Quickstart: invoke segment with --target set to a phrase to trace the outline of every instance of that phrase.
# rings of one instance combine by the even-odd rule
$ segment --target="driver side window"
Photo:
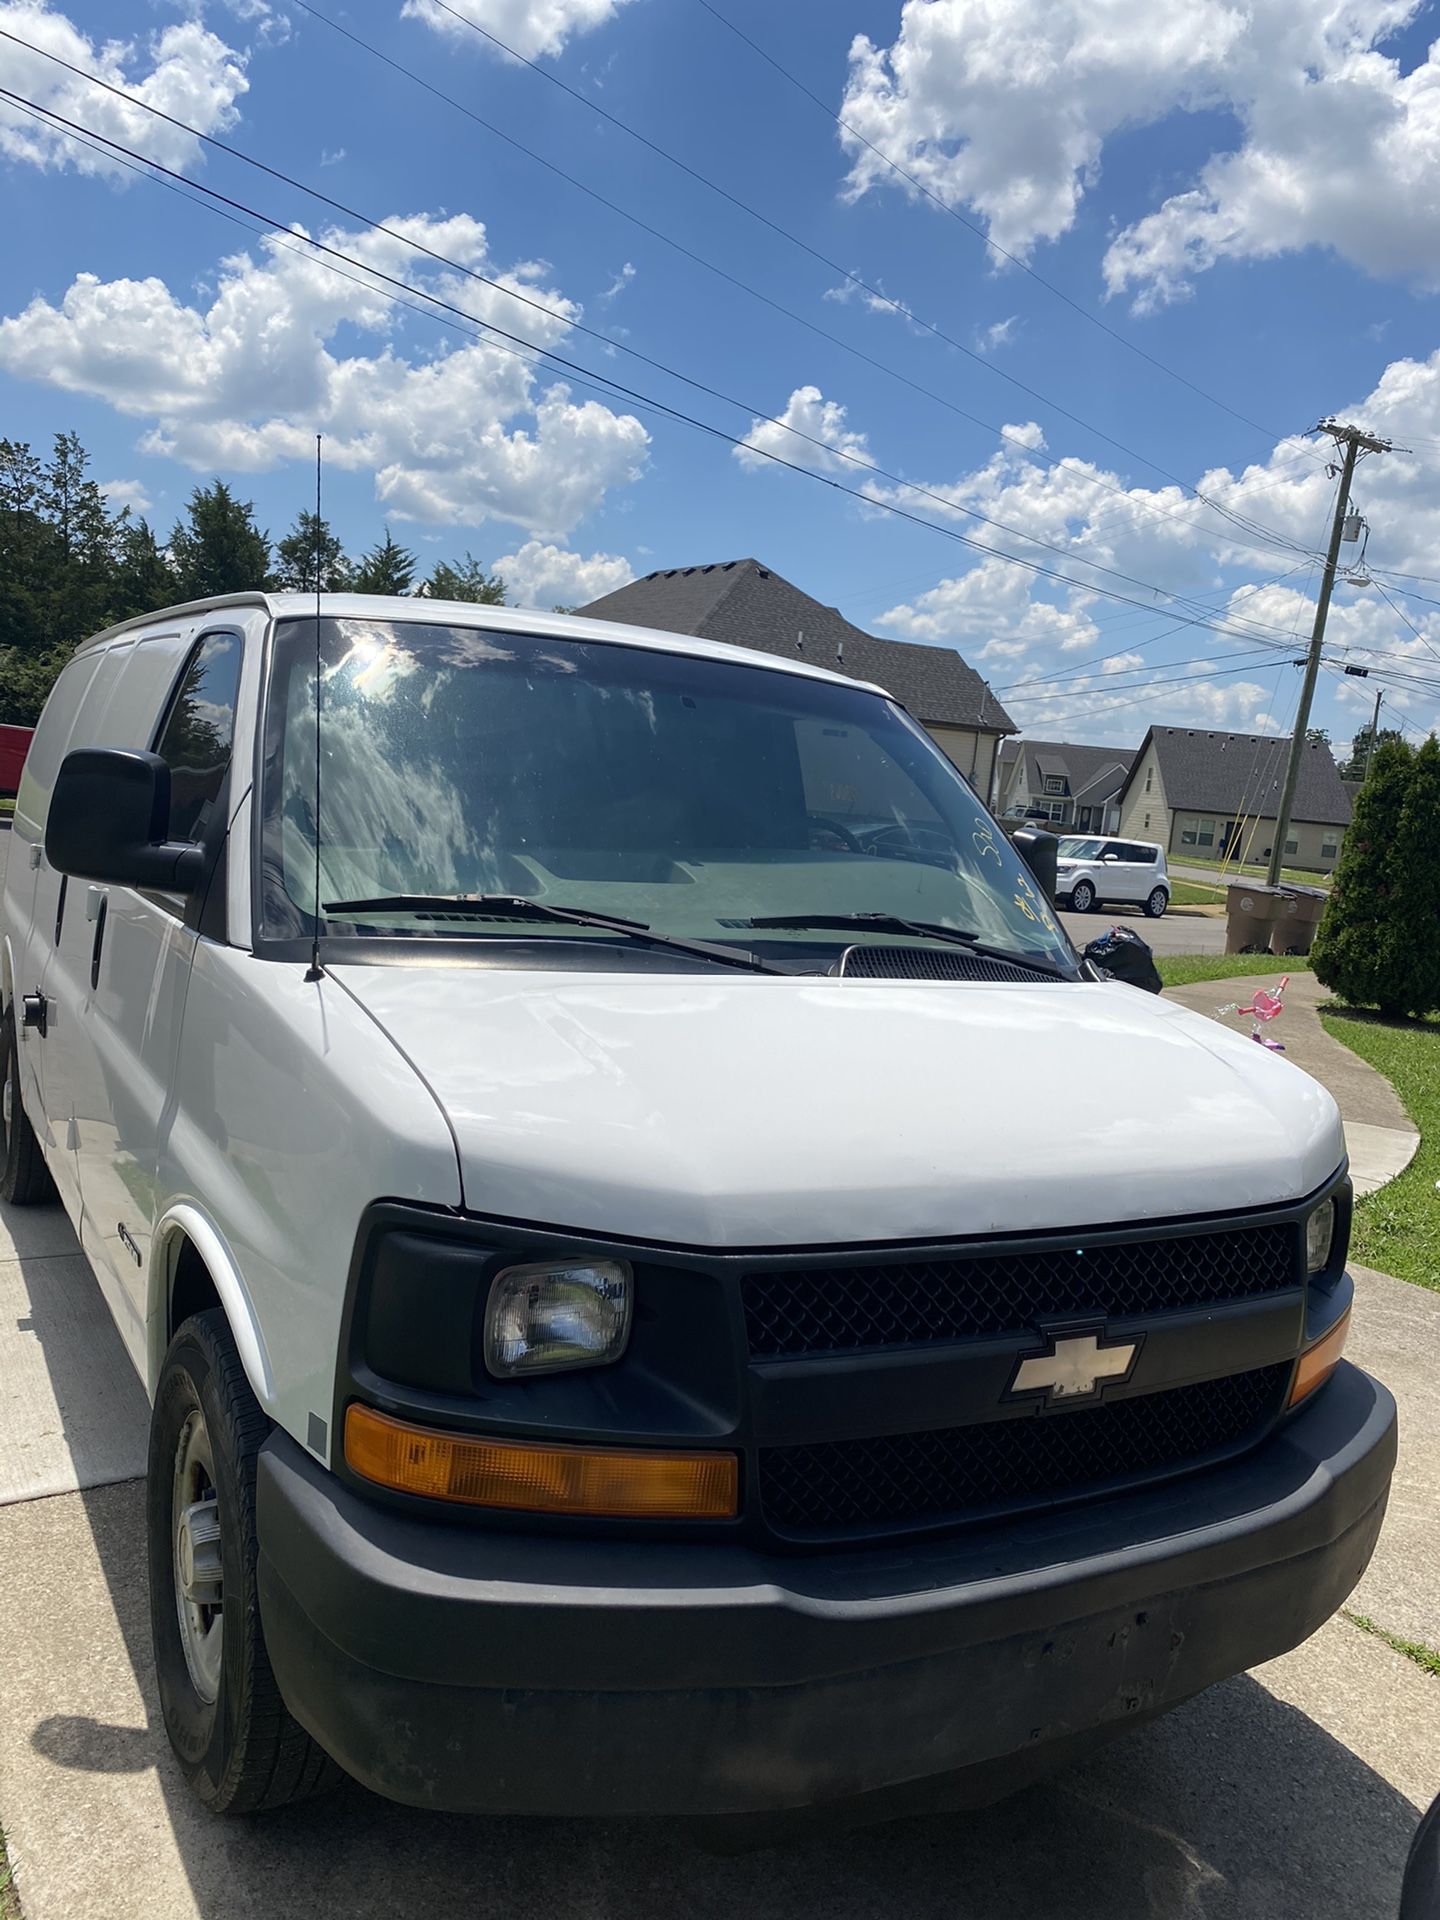
[[[203,636],[195,647],[167,715],[155,750],[171,770],[171,805],[168,838],[178,841],[196,841],[206,832],[230,762],[241,659],[241,640],[235,633],[216,633]]]

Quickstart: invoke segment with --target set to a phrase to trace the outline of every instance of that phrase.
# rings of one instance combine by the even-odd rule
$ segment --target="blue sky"
[[[1440,578],[1440,572],[1439,143],[1435,12],[1393,0],[1257,0],[1243,16],[1212,0],[790,0],[715,0],[716,8],[873,144],[863,145],[696,0],[397,0],[316,8],[375,49],[359,46],[292,0],[0,0],[0,24],[531,301],[489,288],[0,39],[0,83],[352,257],[464,309],[744,441],[748,454],[618,395],[392,304],[392,288],[338,278],[300,237],[269,242],[0,105],[6,244],[0,260],[0,433],[39,444],[73,426],[93,453],[95,473],[167,532],[192,485],[223,474],[277,537],[311,496],[308,445],[326,433],[328,513],[354,552],[390,528],[428,563],[470,550],[539,604],[582,600],[647,570],[754,554],[871,630],[959,646],[1033,735],[1134,741],[1150,721],[1277,731],[1289,724],[1333,486],[1306,430],[1328,413],[1357,418],[1410,450],[1365,464],[1354,493],[1369,522],[1373,586],[1339,590],[1315,719],[1347,741],[1382,683],[1393,714],[1422,734],[1440,713]],[[382,61],[385,55],[632,215],[607,208]],[[920,527],[765,461],[766,450],[934,523]],[[635,224],[638,219],[756,291],[758,299]],[[535,58],[540,73],[502,55],[467,19]],[[899,303],[879,306],[845,271]]]

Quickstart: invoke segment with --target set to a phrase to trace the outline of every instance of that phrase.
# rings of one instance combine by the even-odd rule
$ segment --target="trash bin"
[[[1233,882],[1227,890],[1227,929],[1226,952],[1267,951],[1278,956],[1309,953],[1328,895],[1322,888],[1291,884],[1274,887],[1258,882]]]

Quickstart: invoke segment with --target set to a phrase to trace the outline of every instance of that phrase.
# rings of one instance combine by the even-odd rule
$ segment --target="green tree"
[[[1390,883],[1384,947],[1384,997],[1375,1001],[1383,1013],[1423,1015],[1440,1007],[1440,743],[1432,733],[1414,755],[1410,778],[1387,864]]]
[[[488,574],[482,565],[467,551],[460,563],[438,563],[420,591],[429,598],[492,605],[506,605],[507,586],[502,576]]]
[[[45,601],[46,643],[69,649],[108,622],[111,590],[120,520],[108,513],[100,488],[88,475],[88,457],[75,433],[56,433],[51,457],[43,471],[40,494],[41,511],[50,522],[52,557]]]
[[[43,467],[28,443],[0,439],[0,634],[7,651],[27,653],[45,645],[45,592],[55,564],[54,535],[42,510]]]
[[[177,524],[170,538],[170,554],[182,600],[265,588],[267,583],[270,559],[270,538],[255,525],[253,503],[239,501],[223,481],[215,480],[208,488],[196,486],[187,505],[187,519]]]
[[[109,598],[109,619],[118,621],[156,610],[178,601],[181,597],[174,570],[164,549],[160,547],[148,522],[143,518],[133,521],[126,517],[118,535],[116,557]]]
[[[1396,946],[1411,934],[1411,921],[1403,903],[1411,881],[1396,864],[1397,841],[1414,774],[1415,756],[1402,740],[1379,745],[1368,778],[1357,799],[1324,915],[1311,952],[1316,978],[1354,1004],[1401,1012],[1405,973]],[[1433,845],[1427,858],[1440,857]],[[1430,939],[1436,938],[1432,920]]]
[[[352,585],[356,593],[405,597],[413,591],[417,562],[416,555],[394,541],[387,525],[383,541],[361,558],[355,570]]]
[[[1346,779],[1359,780],[1365,778],[1371,747],[1371,728],[1367,725],[1358,730],[1352,737],[1350,758],[1340,766],[1341,776]],[[1381,727],[1376,739],[1376,746],[1389,742],[1403,742],[1404,736],[1400,730]]]
[[[1328,728],[1312,726],[1306,729],[1306,743],[1312,746],[1327,746],[1331,745]]]
[[[280,588],[290,591],[314,593],[318,587],[320,591],[333,592],[350,590],[353,568],[329,523],[310,512],[301,510],[290,532],[277,543],[275,581]]]
[[[70,655],[71,649],[63,648],[45,652],[26,652],[16,647],[0,647],[0,723],[25,726],[35,726],[51,688]]]

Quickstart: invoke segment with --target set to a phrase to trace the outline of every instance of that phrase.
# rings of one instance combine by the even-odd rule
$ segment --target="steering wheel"
[[[956,868],[956,849],[948,836],[939,830],[896,823],[880,830],[870,840],[868,851],[874,856],[906,859],[928,864],[940,864]]]
[[[812,850],[826,850],[819,844],[826,836],[839,842],[841,850],[856,854],[863,854],[865,850],[852,832],[838,821],[819,813],[810,813],[806,815],[809,832],[809,843]]]

